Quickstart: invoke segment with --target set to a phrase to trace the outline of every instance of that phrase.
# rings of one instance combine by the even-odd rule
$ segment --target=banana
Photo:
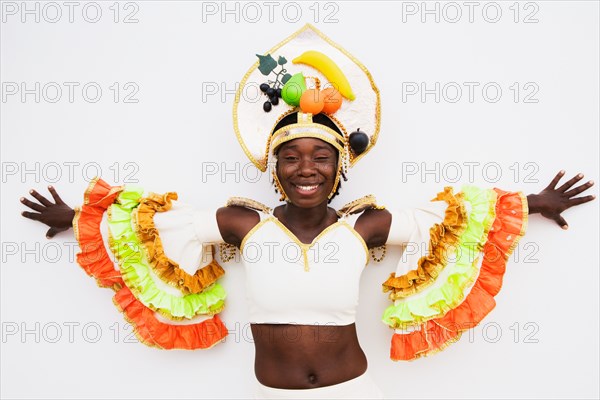
[[[295,64],[299,63],[308,65],[320,71],[339,92],[343,96],[349,100],[354,100],[355,96],[348,80],[337,64],[326,55],[320,52],[312,50],[308,50],[291,61]]]

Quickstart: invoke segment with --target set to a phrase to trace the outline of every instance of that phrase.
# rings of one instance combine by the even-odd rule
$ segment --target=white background
[[[112,291],[98,288],[72,260],[72,230],[47,242],[44,227],[22,218],[19,197],[34,187],[43,192],[50,179],[71,206],[80,204],[84,187],[98,165],[106,181],[115,184],[133,178],[153,192],[178,191],[182,201],[209,208],[221,206],[230,195],[245,195],[275,205],[276,199],[266,176],[253,183],[254,174],[237,143],[232,128],[233,89],[256,57],[307,23],[312,23],[362,61],[371,71],[382,94],[382,128],[379,143],[352,171],[334,207],[371,192],[390,208],[415,206],[428,201],[445,185],[469,183],[530,193],[540,191],[560,169],[598,181],[599,87],[599,10],[597,2],[476,3],[470,23],[467,5],[427,2],[428,9],[438,8],[440,15],[422,13],[422,3],[364,2],[296,3],[291,6],[275,2],[271,22],[268,7],[261,1],[251,8],[229,3],[232,14],[222,14],[222,3],[204,3],[204,11],[216,9],[216,14],[203,13],[203,3],[139,1],[130,5],[99,2],[102,18],[93,24],[94,8],[78,2],[70,23],[67,5],[57,2],[63,16],[54,24],[56,9],[37,2],[41,20],[23,12],[21,2],[3,2],[1,40],[2,266],[1,270],[2,354],[1,396],[7,398],[243,398],[252,393],[254,352],[247,320],[242,268],[233,262],[227,265],[228,308],[221,314],[231,333],[226,342],[206,351],[161,351],[127,341],[127,325],[111,302]],[[497,306],[482,325],[440,354],[409,363],[388,360],[391,332],[379,319],[389,302],[379,287],[393,269],[399,252],[393,248],[383,264],[370,264],[363,274],[357,326],[373,377],[389,398],[598,398],[598,201],[563,213],[570,225],[568,232],[537,215],[530,218],[530,227],[509,264]],[[456,92],[449,91],[436,102],[433,94],[406,96],[406,88],[423,81],[428,89],[454,82],[463,88],[462,98],[453,103]],[[30,88],[56,82],[63,87],[62,97],[52,104],[55,92],[42,93],[38,103],[33,96],[8,95],[10,82]],[[85,99],[80,88],[93,81],[104,90],[95,104]],[[136,103],[123,102],[128,81],[137,84]],[[481,89],[487,82],[501,87],[502,95],[494,102],[491,88],[486,99]],[[207,96],[206,87],[214,84],[230,91]],[[71,103],[64,82],[79,82]],[[116,104],[110,87],[116,81],[121,89]],[[471,103],[466,82],[478,83]],[[138,23],[123,23],[123,17],[133,12]],[[213,176],[205,173],[216,164],[218,168]],[[526,103],[524,97],[537,88],[535,94]],[[515,97],[515,81],[521,92],[516,102]],[[253,23],[258,9],[263,15]]]

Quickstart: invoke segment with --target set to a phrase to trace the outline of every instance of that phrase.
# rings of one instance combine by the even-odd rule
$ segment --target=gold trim
[[[252,228],[243,238],[239,248],[240,252],[243,256],[243,250],[246,242],[249,237],[257,230],[269,220],[267,219],[263,219]]]
[[[95,186],[98,182],[100,178],[98,177],[94,177],[90,182],[84,193],[84,205],[89,205],[89,198]]]
[[[363,64],[342,47],[333,41],[311,24],[306,25],[270,49],[266,54],[273,53],[298,36],[306,30],[311,30],[327,43],[341,52],[354,62],[366,75],[370,82],[372,88],[376,95],[375,124],[375,130],[370,138],[368,146],[365,151],[350,161],[350,166],[353,166],[356,162],[370,151],[377,141],[380,129],[381,108],[380,93],[375,83],[371,74]],[[238,107],[242,93],[250,76],[259,67],[259,61],[256,61],[243,77],[237,90],[234,102],[233,113],[234,130],[238,141],[246,155],[255,166],[264,173],[266,169],[267,157],[264,161],[256,160],[253,156],[243,140],[239,127],[238,120]],[[267,142],[267,154],[269,147],[269,139]],[[293,111],[297,110],[294,107]]]
[[[338,134],[323,125],[315,124],[306,125],[298,124],[295,124],[286,126],[278,130],[272,137],[271,141],[272,149],[270,149],[270,153],[274,153],[274,150],[283,144],[295,139],[304,138],[314,138],[319,139],[328,143],[335,147],[340,153],[340,157],[342,157],[344,152],[344,146],[336,139],[321,133],[313,132],[309,132],[293,133],[285,135],[284,132],[294,128],[304,127],[309,128],[317,128],[328,133],[333,133],[338,137],[343,138]]]
[[[148,333],[149,338],[152,342],[143,337],[139,330],[139,326],[136,321],[131,318],[127,315],[125,310],[118,302],[113,295],[112,301],[115,306],[127,323],[128,322],[132,327],[134,333],[136,337],[141,343],[145,345],[153,348],[157,348],[164,351],[164,348],[154,341],[151,334]],[[137,302],[138,301],[136,297]]]
[[[383,245],[371,248],[371,256],[374,261],[378,263],[382,261],[385,257],[386,256],[387,248],[385,244],[383,244]],[[381,256],[377,257],[376,255],[375,257],[375,249],[381,250],[382,252]]]
[[[300,247],[304,261],[304,270],[308,273],[310,269],[308,263],[308,252],[322,236],[339,226],[346,226],[351,233],[355,235],[362,245],[365,252],[365,265],[367,265],[369,261],[369,251],[365,241],[364,240],[357,231],[344,220],[339,220],[323,229],[311,242],[310,244],[301,242],[298,237],[277,218],[273,214],[271,216],[261,221],[248,232],[242,241],[240,247],[240,251],[243,255],[243,250],[246,243],[253,233],[266,223],[272,221],[281,228],[282,231]]]
[[[72,222],[74,233],[75,238],[78,243],[81,247],[79,231],[79,221],[82,210],[80,207],[75,207],[74,212],[75,210],[75,213]]]
[[[278,178],[276,168],[272,170],[272,174],[276,189],[280,194],[279,202],[280,201],[284,201],[289,202],[289,199],[286,194],[281,183]]]
[[[165,252],[160,234],[154,223],[154,217],[157,212],[166,212],[172,208],[172,200],[177,200],[177,194],[173,192],[168,192],[163,195],[151,193],[146,197],[139,199],[138,206],[131,211],[131,220],[135,234],[143,247],[149,266],[162,281],[186,294],[203,292],[220,278],[225,272],[213,256],[207,264],[197,268],[194,274],[190,274],[180,267],[178,263],[172,260]]]
[[[231,197],[227,200],[226,207],[233,206],[240,206],[258,211],[265,213],[271,213],[271,208],[262,203],[255,200],[249,198],[241,197],[233,196],[235,197]]]
[[[120,305],[115,298],[116,294],[112,299],[113,303],[122,316],[133,328],[133,332],[140,342],[150,347],[165,350],[156,340],[150,331],[148,329],[148,335],[151,342],[145,339],[140,332],[139,324],[133,319],[128,316],[126,310],[122,307]],[[190,351],[197,350],[207,350],[224,341],[227,334],[227,332],[223,337],[207,347],[188,348],[174,347],[170,348],[173,349]],[[196,324],[191,324],[186,326],[198,326],[206,321],[214,318],[216,314]],[[176,327],[182,325],[175,325],[162,322],[157,320],[157,324],[162,324],[177,329]],[[133,297],[145,307],[134,295]],[[155,312],[151,308],[149,312]]]
[[[159,313],[166,318],[176,321],[189,320],[186,316],[176,316],[172,315],[169,309],[158,307],[146,300],[142,300],[143,290],[134,285],[131,278],[128,278],[126,269],[135,268],[130,266],[133,262],[127,257],[124,258],[118,250],[120,244],[119,239],[115,239],[109,227],[108,232],[108,240],[109,247],[115,258],[119,267],[119,271],[125,285],[140,303],[151,310]],[[149,272],[154,272],[151,267],[145,247],[137,235],[134,228],[132,227],[133,233],[140,243],[136,256],[139,256],[139,263],[148,269],[148,275],[147,279],[153,281],[153,278]],[[215,304],[219,306],[213,310],[209,309],[207,313],[196,311],[194,313],[194,317],[200,315],[214,315],[222,312],[225,306],[225,298]],[[112,210],[115,204],[111,204],[107,209],[109,221],[112,219]],[[168,293],[161,289],[153,283],[157,291],[173,297],[177,296]],[[217,283],[215,281],[203,290],[208,291]],[[182,293],[184,296],[178,298],[183,300],[187,296],[196,294],[189,294]],[[125,242],[129,245],[132,242]],[[136,271],[135,275],[139,278]],[[123,266],[127,263],[129,266]],[[161,277],[154,273],[159,278]]]
[[[442,270],[448,265],[448,256],[446,252],[450,247],[455,247],[460,244],[460,240],[469,223],[469,216],[466,210],[464,195],[461,191],[454,195],[452,187],[444,187],[444,192],[439,192],[432,201],[445,201],[447,205],[444,214],[444,219],[439,223],[435,223],[429,230],[429,238],[427,250],[427,254],[418,259],[416,268],[398,276],[393,271],[387,280],[382,285],[383,292],[391,292],[388,297],[392,300],[401,299],[422,291],[434,283]],[[496,197],[488,208],[493,211]],[[487,229],[491,227],[492,218]],[[496,196],[494,190],[492,195]]]
[[[358,213],[368,208],[383,209],[386,207],[377,205],[375,195],[369,194],[362,197],[347,203],[337,211],[338,215],[341,217],[345,215],[349,215]]]
[[[336,175],[332,189],[332,190],[328,196],[328,199],[331,199],[334,195],[335,193],[340,180],[341,174],[343,167],[343,163],[341,159],[339,159],[338,162],[337,168]],[[342,157],[340,154],[340,158]]]
[[[521,214],[522,221],[521,228],[519,233],[509,248],[507,252],[506,259],[508,260],[521,239],[525,235],[528,225],[528,217],[529,213],[527,197],[523,194],[524,193],[520,191],[515,193],[520,197],[522,208],[522,216]],[[502,196],[506,195],[515,194],[509,192]],[[498,196],[498,200],[501,198]]]
[[[366,259],[365,260],[365,266],[368,265],[368,264],[370,260],[370,256],[368,247],[364,239],[351,225],[347,223],[348,222],[344,220],[340,222],[344,223],[348,228],[349,228],[350,232],[356,236],[362,245],[365,252]]]
[[[276,224],[280,226],[284,232],[286,234],[300,247],[303,255],[304,263],[304,271],[309,272],[310,270],[308,262],[308,252],[313,245],[325,234],[333,229],[342,223],[342,221],[336,221],[335,223],[328,226],[324,229],[312,240],[310,244],[305,243],[300,241],[298,237],[278,219],[274,215],[268,220],[273,220]]]
[[[274,132],[273,131],[279,122],[287,116],[295,112],[296,112],[300,113],[299,108],[300,107],[295,107],[285,112],[279,117],[278,117],[276,121],[270,130],[270,132]],[[264,156],[265,171],[269,160],[269,151],[271,147],[271,143],[273,136],[274,135],[269,135],[266,146]]]

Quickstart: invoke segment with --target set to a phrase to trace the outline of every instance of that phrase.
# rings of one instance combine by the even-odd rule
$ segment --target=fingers
[[[563,176],[564,176],[565,172],[566,171],[562,170],[558,172],[558,173],[553,179],[547,187],[549,189],[554,189],[555,187]]]
[[[570,207],[585,203],[590,201],[594,200],[596,196],[592,195],[588,195],[590,196],[587,196],[576,198],[569,200],[568,206]]]
[[[559,214],[557,214],[553,219],[561,228],[565,230],[568,229],[568,225],[565,219]]]
[[[47,237],[48,239],[52,238],[60,231],[55,228],[51,228],[47,231],[46,235],[46,239]]]
[[[44,211],[45,207],[44,207],[29,200],[23,197],[20,199],[21,203],[22,203],[28,207],[36,211],[40,212]]]
[[[556,190],[560,192],[564,192],[572,186],[577,182],[583,178],[583,174],[579,173],[561,186],[557,189]]]
[[[31,191],[30,189],[30,194],[35,198],[43,205],[47,207],[52,205],[52,203],[47,199],[36,191],[32,189]]]
[[[21,213],[23,217],[34,220],[39,221],[41,221],[41,214],[37,213],[27,212],[29,211],[24,211]]]
[[[53,186],[48,186],[48,190],[49,190],[54,199],[56,204],[65,204],[58,194]]]
[[[594,181],[588,181],[588,182],[564,193],[569,197],[572,197],[586,190],[594,185]]]

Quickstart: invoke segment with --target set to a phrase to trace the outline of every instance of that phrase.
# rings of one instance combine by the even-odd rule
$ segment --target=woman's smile
[[[278,178],[289,200],[294,203],[300,201],[303,206],[314,206],[313,202],[319,203],[326,200],[333,187],[337,170],[337,161],[338,157],[337,150],[329,144],[321,140],[313,138],[302,138],[289,141],[281,146],[278,153]],[[309,199],[311,204],[306,203]]]

